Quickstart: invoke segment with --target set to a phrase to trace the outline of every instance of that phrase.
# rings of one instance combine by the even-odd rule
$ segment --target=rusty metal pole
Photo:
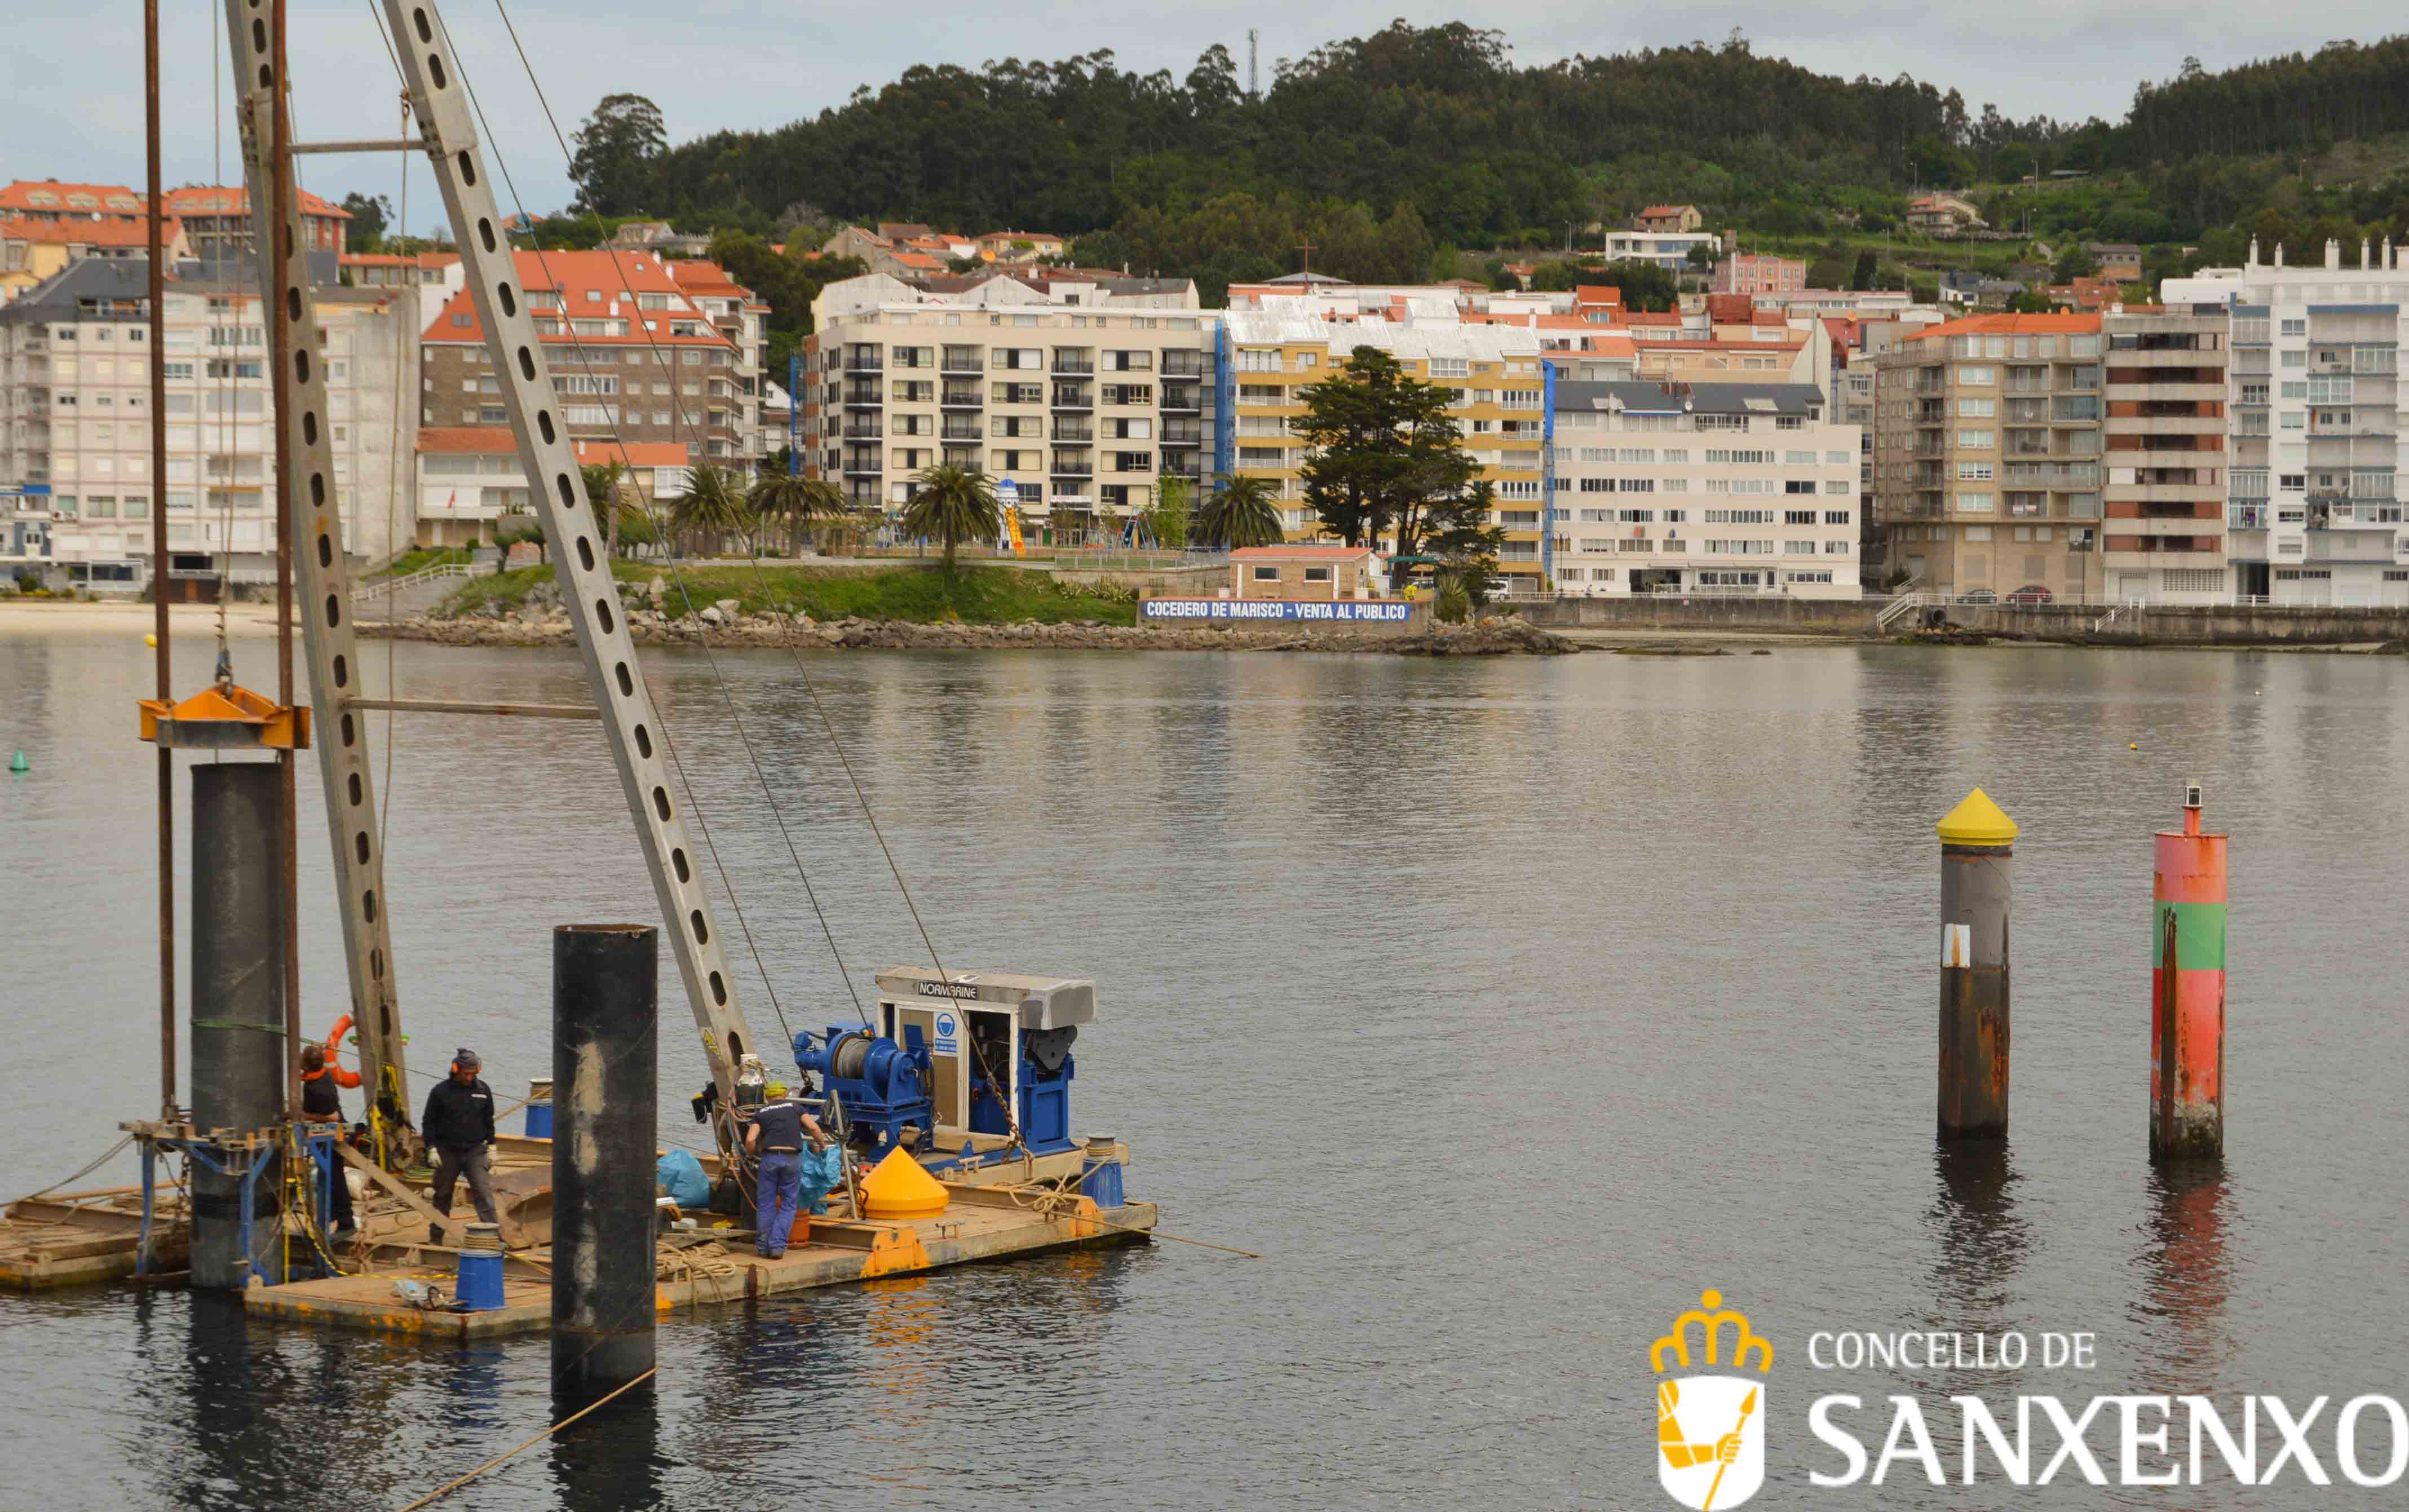
[[[554,1382],[556,1400],[584,1404],[651,1371],[656,1361],[655,1170],[657,1104],[657,931],[649,925],[558,926],[554,934],[554,1087],[552,1303]]]
[[[1978,787],[1935,827],[1942,844],[1938,1136],[1943,1140],[2003,1139],[2008,1130],[2011,1064],[2010,929],[2012,847],[2018,827]]]
[[[164,309],[165,289],[159,7],[158,0],[144,0],[147,194],[151,518],[156,698],[173,701],[168,600],[169,561],[166,516],[166,442]],[[163,1118],[173,1118],[177,1084],[173,755],[168,743],[161,742],[156,752],[158,839],[161,1090]]]
[[[271,397],[278,424],[275,457],[279,642],[279,705],[289,707],[296,702],[292,541],[296,524],[287,426],[292,402],[291,314],[286,300],[272,299]],[[299,1118],[302,1090],[297,1052],[301,1040],[297,899],[297,816],[296,752],[288,747],[278,752],[283,821],[281,866],[282,911],[287,1122]],[[271,0],[271,214],[268,230],[275,289],[286,287],[294,248],[289,233],[287,202],[292,181],[286,24],[289,0]]]
[[[2222,1086],[2226,979],[2228,836],[2201,831],[2201,790],[2197,783],[2185,786],[2183,830],[2155,835],[2151,1158],[2158,1161],[2222,1156]]]

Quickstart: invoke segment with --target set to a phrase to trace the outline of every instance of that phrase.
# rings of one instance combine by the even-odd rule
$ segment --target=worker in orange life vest
[[[311,1124],[331,1124],[337,1127],[339,1139],[342,1116],[339,1088],[322,1045],[310,1042],[300,1051],[302,1092],[301,1117]],[[338,1156],[334,1161],[331,1178],[329,1238],[348,1238],[354,1228],[354,1216],[346,1166]]]

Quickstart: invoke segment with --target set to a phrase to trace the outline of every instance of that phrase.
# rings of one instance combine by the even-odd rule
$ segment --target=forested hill
[[[816,219],[905,218],[972,232],[1011,225],[1074,234],[1124,226],[1138,215],[1174,223],[1232,194],[1301,217],[1337,205],[1382,224],[1408,213],[1433,243],[1470,248],[1548,240],[1660,197],[1702,203],[1743,226],[1803,205],[1820,210],[1893,208],[1909,186],[1965,186],[2056,169],[2126,170],[2141,187],[2166,239],[2190,238],[2258,211],[2285,164],[2258,162],[2409,128],[2409,36],[2346,44],[2209,75],[2188,59],[2166,83],[2143,83],[2125,122],[2014,121],[1935,81],[1831,78],[1753,52],[1746,39],[1518,67],[1502,35],[1457,23],[1420,29],[1402,23],[1279,63],[1260,98],[1248,98],[1231,53],[1216,46],[1184,77],[1124,72],[1106,50],[1048,63],[1008,60],[978,69],[918,67],[815,118],[769,131],[721,133],[671,148],[658,118],[615,95],[582,132],[577,178],[586,205],[606,214],[649,213],[691,224],[769,226],[786,211]]]

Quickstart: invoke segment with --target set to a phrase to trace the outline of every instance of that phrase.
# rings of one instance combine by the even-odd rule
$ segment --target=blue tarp
[[[842,1146],[832,1142],[817,1152],[806,1147],[801,1157],[801,1193],[803,1205],[814,1215],[827,1212],[826,1195],[844,1181]]]
[[[711,1184],[695,1155],[684,1150],[671,1150],[659,1158],[656,1167],[656,1181],[663,1193],[688,1212],[700,1212],[708,1208],[711,1196]]]

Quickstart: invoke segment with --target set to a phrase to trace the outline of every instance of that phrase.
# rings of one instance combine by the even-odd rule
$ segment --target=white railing
[[[354,604],[361,604],[425,583],[454,578],[467,578],[474,575],[472,566],[460,563],[445,563],[428,567],[397,578],[364,581],[353,585],[352,596]]]
[[[1919,592],[1899,594],[1878,614],[1874,627],[1877,631],[1886,630],[1900,618],[1923,608],[1927,596]]]

